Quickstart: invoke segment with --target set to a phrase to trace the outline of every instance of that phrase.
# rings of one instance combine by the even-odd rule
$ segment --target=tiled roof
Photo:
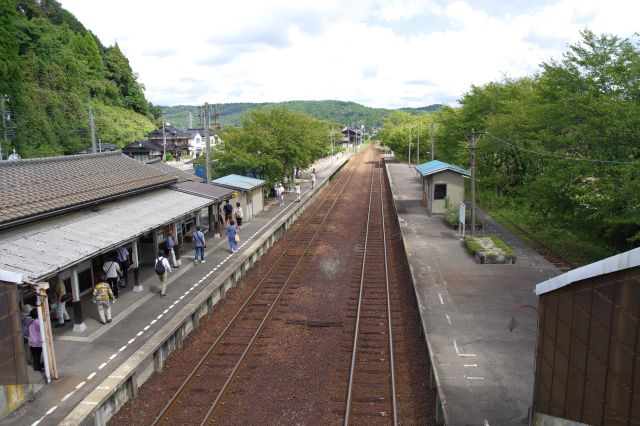
[[[219,186],[213,185],[209,185],[205,183],[193,182],[183,182],[172,186],[175,190],[215,200],[230,199],[235,190]]]
[[[457,166],[437,160],[433,160],[414,167],[423,177],[431,175],[442,171],[449,170],[456,172],[465,176],[471,176],[469,171]]]
[[[177,178],[177,183],[180,183],[188,181],[199,182],[204,182],[204,179],[198,176],[193,173],[189,173],[166,164],[157,159],[145,163],[147,166],[152,167],[162,172],[173,176]]]
[[[0,229],[27,222],[41,217],[68,211],[93,203],[121,197],[129,194],[169,185],[177,180],[174,176],[168,175],[146,165],[119,152],[103,153],[0,162]]]
[[[150,141],[136,141],[128,145],[123,148],[123,152],[131,152],[152,151],[163,151],[162,147],[155,143]]]
[[[266,184],[264,180],[239,175],[235,174],[231,174],[212,181],[213,184],[223,186],[229,188],[243,190],[251,190],[257,187]]]

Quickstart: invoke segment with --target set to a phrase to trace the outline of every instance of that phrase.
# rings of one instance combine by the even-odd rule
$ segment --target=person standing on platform
[[[126,246],[121,246],[116,249],[116,259],[120,267],[122,276],[124,281],[122,288],[126,287],[128,284],[128,270],[131,263],[130,254]]]
[[[227,228],[227,235],[231,250],[232,253],[238,250],[238,245],[236,239],[236,237],[240,238],[239,237],[237,233],[237,229],[233,220],[232,220]]]
[[[295,187],[296,201],[300,202],[301,198],[301,188],[299,183],[296,183]]]
[[[105,272],[107,281],[110,286],[115,298],[117,299],[119,295],[118,286],[118,279],[121,274],[121,270],[119,264],[115,261],[115,257],[113,255],[109,255],[108,259],[103,265],[103,271]]]
[[[197,263],[198,261],[198,252],[200,255],[201,263],[205,263],[204,252],[205,247],[206,249],[206,241],[204,235],[199,225],[193,235],[193,239],[195,244],[195,253],[194,262]]]
[[[236,203],[236,207],[234,210],[234,214],[236,221],[238,230],[239,230],[242,224],[243,216],[243,210],[241,207],[240,201]]]
[[[312,170],[311,177],[311,188],[312,190],[315,186],[315,185],[317,178],[315,168]]]
[[[280,206],[284,206],[285,204],[285,200],[284,193],[285,191],[283,185],[280,183],[278,187],[278,191],[279,203]]]
[[[158,251],[158,257],[156,258],[154,267],[155,271],[159,277],[161,284],[161,288],[160,295],[165,297],[166,293],[166,289],[168,280],[168,272],[171,272],[171,267],[167,259],[163,255],[163,251]]]
[[[171,231],[170,230],[166,239],[165,244],[166,249],[165,252],[167,256],[171,258],[171,263],[173,268],[178,268],[179,265],[178,265],[175,254],[174,247],[176,244],[173,237],[173,232]]]
[[[225,215],[225,223],[228,224],[232,219],[233,210],[233,206],[231,205],[229,200],[226,200],[226,202],[223,208]]]
[[[98,282],[95,286],[93,292],[93,303],[97,304],[98,313],[100,318],[100,323],[103,325],[112,321],[110,300],[113,299],[112,303],[116,303],[116,298],[109,285],[106,281],[107,278],[105,274],[101,274]]]
[[[31,353],[33,365],[33,369],[36,371],[44,371],[44,364],[41,359],[42,355],[42,341],[38,316],[37,309],[33,308],[30,313],[31,320],[28,325],[28,343]]]
[[[67,293],[65,287],[64,282],[56,277],[55,279],[56,281],[56,294],[57,312],[58,324],[55,325],[56,328],[64,326],[65,322],[71,320],[66,310]]]

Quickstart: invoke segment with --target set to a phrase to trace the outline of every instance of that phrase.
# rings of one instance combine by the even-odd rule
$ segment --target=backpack
[[[165,267],[163,263],[163,258],[158,258],[157,260],[156,258],[155,268],[155,272],[159,275],[163,275],[166,271]]]

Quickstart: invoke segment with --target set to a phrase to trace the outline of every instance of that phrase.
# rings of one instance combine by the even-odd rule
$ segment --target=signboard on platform
[[[464,239],[465,231],[465,225],[466,211],[466,207],[464,203],[460,203],[459,210],[459,232],[462,236]]]

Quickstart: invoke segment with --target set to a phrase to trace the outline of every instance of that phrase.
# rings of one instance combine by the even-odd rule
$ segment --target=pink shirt
[[[42,347],[42,343],[39,323],[37,319],[32,319],[31,323],[29,323],[28,328],[28,346],[33,347]]]

